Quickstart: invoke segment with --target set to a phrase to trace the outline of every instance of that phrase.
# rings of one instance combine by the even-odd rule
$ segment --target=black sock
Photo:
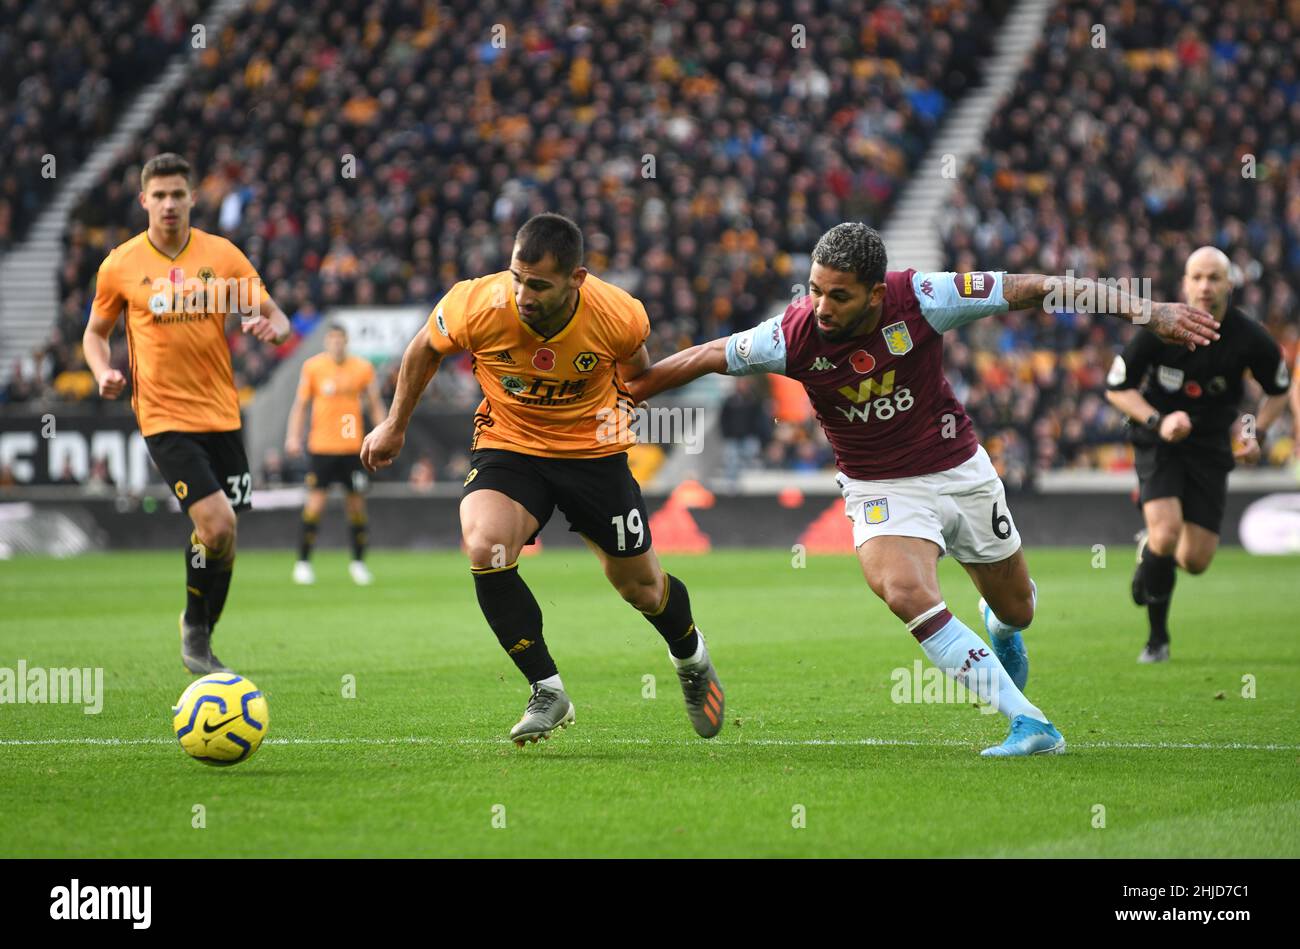
[[[233,575],[233,566],[235,554],[233,547],[226,556],[209,562],[209,568],[213,573],[208,599],[209,622],[210,627],[214,629],[223,612],[229,591]]]
[[[367,518],[363,515],[358,519],[352,520],[350,524],[351,536],[352,559],[356,561],[362,561],[364,557],[367,539]]]
[[[1147,605],[1150,628],[1149,644],[1155,646],[1167,643],[1169,639],[1167,620],[1176,577],[1175,558],[1171,555],[1161,556],[1154,553],[1149,546],[1144,550],[1141,567],[1142,585],[1147,595]]]
[[[316,541],[319,524],[319,515],[312,517],[304,513],[302,518],[300,538],[299,561],[308,561]]]
[[[211,583],[210,575],[204,566],[199,565],[206,563],[207,551],[199,540],[196,533],[192,532],[185,549],[186,575],[186,603],[184,621],[187,626],[196,627],[206,627],[208,623],[208,595]]]
[[[212,627],[219,618],[229,590],[234,557],[233,541],[227,550],[213,550],[202,543],[196,532],[192,532],[186,551],[186,586],[187,596],[185,619],[187,625]]]
[[[666,575],[665,599],[654,613],[644,613],[645,617],[656,629],[667,643],[671,654],[678,659],[686,659],[695,655],[699,639],[692,616],[689,595],[685,586],[680,580],[670,575]]]
[[[559,674],[542,636],[543,617],[537,601],[518,573],[518,564],[514,563],[505,567],[472,569],[478,601],[483,614],[503,648],[530,683]]]

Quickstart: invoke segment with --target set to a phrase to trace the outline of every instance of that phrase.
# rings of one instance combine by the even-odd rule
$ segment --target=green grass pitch
[[[590,553],[550,549],[522,565],[544,609],[546,636],[577,709],[576,727],[520,751],[503,739],[523,708],[527,689],[480,616],[464,558],[454,553],[375,553],[375,586],[357,589],[347,580],[343,553],[318,555],[315,588],[290,583],[291,553],[242,552],[216,652],[267,692],[271,713],[270,735],[254,759],[220,770],[188,760],[170,732],[170,707],[191,678],[179,664],[176,619],[181,603],[181,550],[171,553],[97,555],[68,561],[20,559],[0,564],[0,666],[103,666],[106,697],[101,715],[67,705],[0,705],[0,853],[9,856],[1300,856],[1300,646],[1295,613],[1297,558],[1255,558],[1227,549],[1203,577],[1180,575],[1172,616],[1173,662],[1137,666],[1146,625],[1127,597],[1132,554],[1112,549],[1108,568],[1094,569],[1090,550],[1028,550],[1040,594],[1039,616],[1026,636],[1031,658],[1029,692],[1071,743],[1064,757],[982,760],[976,751],[1005,735],[1004,720],[964,704],[894,704],[890,671],[923,657],[917,645],[869,592],[852,557],[810,557],[802,569],[781,549],[663,558],[686,583],[728,692],[728,726],[713,742],[694,738],[665,649],[655,631],[609,588]],[[973,589],[958,566],[945,560],[940,573],[948,604],[978,630]],[[345,675],[355,676],[356,698],[342,697]],[[1243,697],[1244,676],[1253,676],[1255,697]],[[201,803],[207,827],[191,826]]]

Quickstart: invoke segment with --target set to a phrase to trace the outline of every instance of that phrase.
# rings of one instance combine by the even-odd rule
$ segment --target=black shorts
[[[1231,462],[1225,467],[1222,457],[1215,454],[1203,453],[1162,444],[1135,447],[1135,466],[1139,481],[1141,502],[1171,497],[1181,499],[1183,520],[1219,534],[1226,506],[1227,480]]]
[[[336,454],[321,454],[311,453],[310,458],[310,468],[304,479],[307,487],[327,489],[334,483],[341,484],[348,493],[363,493],[368,486],[368,477],[358,453]]]
[[[501,449],[480,449],[473,453],[463,495],[482,489],[498,490],[523,506],[538,521],[540,533],[557,507],[567,516],[571,531],[586,536],[612,557],[634,557],[651,550],[649,516],[640,490],[628,467],[626,452],[595,459],[562,459],[533,456]]]
[[[218,491],[223,492],[237,512],[251,508],[251,475],[240,430],[224,432],[161,432],[145,438],[150,455],[184,511],[193,503]]]

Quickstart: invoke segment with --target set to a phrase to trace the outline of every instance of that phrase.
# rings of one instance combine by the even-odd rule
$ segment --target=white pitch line
[[[561,744],[622,745],[646,746],[669,745],[711,747],[909,747],[932,748],[968,747],[979,743],[974,741],[931,741],[877,738],[844,739],[746,739],[702,742],[690,739],[672,740],[641,738],[601,738],[562,736]],[[264,745],[334,745],[377,746],[400,745],[456,745],[509,747],[511,743],[506,739],[462,738],[443,740],[421,736],[388,738],[290,738],[279,737],[266,739]],[[1288,744],[1136,742],[1072,742],[1066,747],[1080,749],[1232,751],[1239,750],[1264,751],[1300,751],[1300,745]],[[49,738],[45,739],[0,739],[0,746],[64,746],[73,745],[98,746],[173,745],[175,739],[155,738]]]

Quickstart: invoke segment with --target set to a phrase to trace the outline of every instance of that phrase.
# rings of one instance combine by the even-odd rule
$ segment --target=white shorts
[[[845,513],[853,523],[854,548],[876,536],[908,536],[930,540],[961,563],[992,563],[1009,558],[1021,547],[1021,540],[1006,503],[1003,485],[982,445],[970,459],[950,469],[920,476],[874,481],[853,480],[840,472],[835,478],[845,498]]]

